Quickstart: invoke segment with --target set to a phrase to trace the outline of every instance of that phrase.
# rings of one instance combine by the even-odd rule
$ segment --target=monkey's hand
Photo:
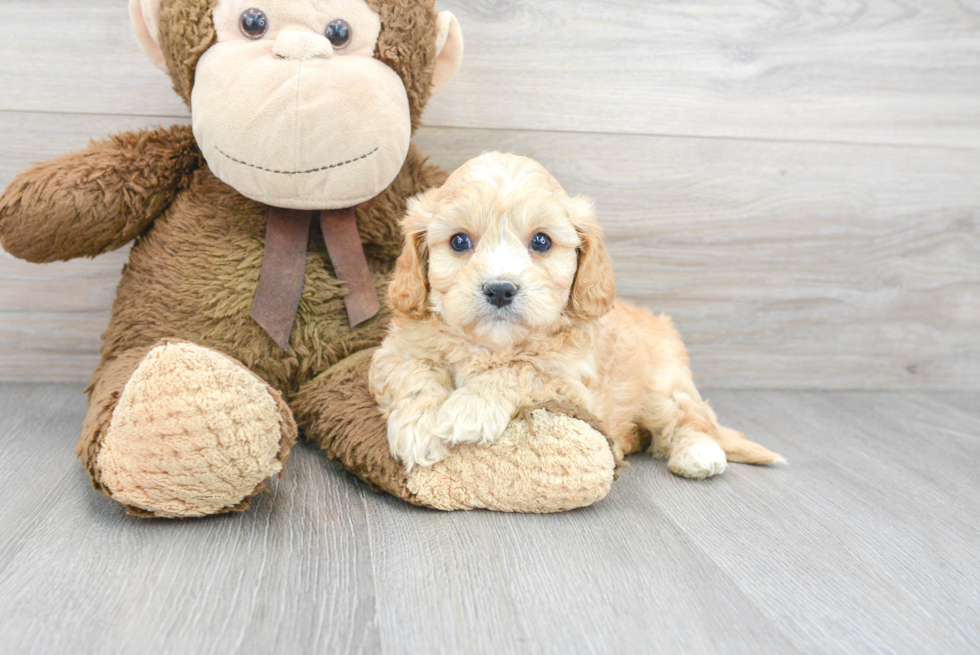
[[[40,263],[97,255],[121,247],[141,234],[166,210],[198,164],[199,154],[190,127],[175,127],[124,133],[93,143],[86,149],[39,164],[17,176],[0,197],[0,244],[12,255],[31,262]]]

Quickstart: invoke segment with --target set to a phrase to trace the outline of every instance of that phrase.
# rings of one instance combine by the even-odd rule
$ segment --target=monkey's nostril
[[[501,282],[487,283],[483,289],[486,298],[489,303],[499,308],[506,306],[512,303],[520,288],[511,283]]]

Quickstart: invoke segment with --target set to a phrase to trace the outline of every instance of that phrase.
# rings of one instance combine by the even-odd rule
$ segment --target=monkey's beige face
[[[401,79],[392,69],[373,57],[381,27],[380,16],[362,0],[323,0],[316,2],[288,0],[220,0],[212,13],[219,41],[204,53],[197,66],[192,101],[194,134],[210,167],[217,177],[249,198],[271,205],[297,209],[338,209],[357,205],[376,196],[394,180],[406,157],[412,132],[408,97]]]
[[[424,201],[414,206],[411,211],[427,213],[425,235],[428,259],[429,305],[446,323],[478,339],[501,347],[534,333],[551,329],[563,315],[575,279],[581,239],[575,225],[575,216],[593,214],[590,202],[568,196],[556,181],[541,166],[531,160],[494,153],[475,160],[456,172],[443,188],[434,192],[426,210]]]
[[[192,104],[194,134],[212,172],[243,195],[266,204],[293,209],[342,209],[370,200],[388,187],[401,170],[409,149],[413,116],[417,118],[429,96],[447,85],[463,59],[463,40],[459,25],[450,11],[435,13],[430,3],[416,0],[129,0],[135,35],[151,61],[171,74],[177,91]]]

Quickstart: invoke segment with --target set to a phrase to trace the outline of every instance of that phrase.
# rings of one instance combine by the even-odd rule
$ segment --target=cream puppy
[[[712,409],[695,388],[685,348],[669,317],[653,315],[615,297],[615,282],[591,201],[569,196],[541,165],[527,158],[490,152],[465,164],[440,187],[411,200],[403,226],[406,242],[388,293],[394,320],[389,334],[375,356],[370,374],[371,389],[386,417],[391,452],[408,467],[431,465],[445,458],[455,443],[490,443],[499,437],[519,408],[556,400],[582,406],[598,418],[621,454],[637,451],[645,433],[652,435],[651,452],[668,459],[670,471],[689,478],[704,478],[724,472],[728,460],[761,464],[779,461],[780,457],[719,424]]]

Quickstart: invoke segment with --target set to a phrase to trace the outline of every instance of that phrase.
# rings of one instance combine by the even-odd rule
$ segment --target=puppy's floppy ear
[[[395,272],[389,287],[389,299],[391,307],[395,313],[418,319],[423,318],[427,312],[428,290],[425,239],[424,234],[406,234],[404,248],[396,263]]]
[[[616,295],[614,275],[609,254],[603,242],[602,231],[595,217],[595,209],[593,203],[585,198],[575,197],[570,200],[568,209],[570,218],[582,241],[579,250],[578,267],[567,307],[567,315],[582,320],[595,320],[612,310]]]
[[[397,260],[394,274],[389,289],[389,300],[391,308],[395,313],[418,319],[424,318],[428,312],[428,289],[426,233],[436,190],[434,189],[409,200],[407,214],[402,226],[405,243],[401,254]]]

